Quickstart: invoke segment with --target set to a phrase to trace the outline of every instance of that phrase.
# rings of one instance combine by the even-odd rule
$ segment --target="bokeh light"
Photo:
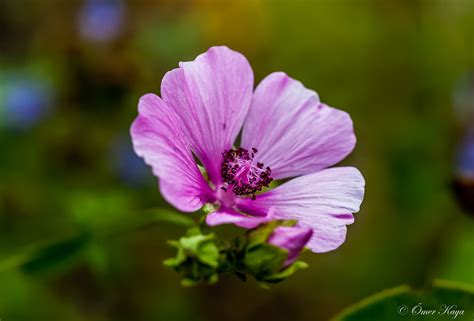
[[[93,42],[107,42],[112,40],[119,36],[122,31],[126,21],[126,4],[121,0],[85,0],[78,14],[78,29],[82,37],[86,40]]]
[[[52,112],[54,95],[50,84],[44,79],[20,72],[4,74],[0,82],[1,92],[2,92],[0,105],[2,109],[2,121],[6,127],[13,129],[26,129],[33,126],[45,118]]]

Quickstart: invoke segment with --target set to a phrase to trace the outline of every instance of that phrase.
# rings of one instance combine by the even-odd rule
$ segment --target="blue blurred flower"
[[[456,164],[456,171],[458,175],[467,178],[474,179],[474,127],[470,127],[467,131],[459,146],[457,151]]]
[[[78,18],[78,26],[80,34],[84,39],[92,41],[102,42],[106,42],[115,38],[119,35],[124,24],[125,18],[125,6],[123,2],[119,0],[86,0],[80,10]]]
[[[130,140],[124,137],[119,137],[113,141],[111,145],[111,155],[110,160],[112,167],[121,181],[130,186],[137,187],[145,184],[150,181],[150,168],[144,164],[141,158],[136,155],[131,144]]]
[[[2,79],[0,87],[2,92],[1,99],[1,111],[3,115],[3,120],[6,127],[18,129],[26,129],[32,127],[46,117],[51,112],[52,101],[53,95],[51,86],[43,79],[24,74],[16,74],[12,75],[8,75]]]

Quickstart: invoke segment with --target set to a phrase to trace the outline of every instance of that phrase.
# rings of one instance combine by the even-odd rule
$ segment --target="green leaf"
[[[85,233],[75,237],[41,248],[31,254],[28,260],[27,260],[20,266],[22,270],[27,273],[38,273],[67,264],[69,262],[81,252],[86,246],[90,240],[90,234]]]
[[[439,320],[465,320],[472,321],[474,318],[474,287],[468,285],[446,281],[435,281],[431,288],[421,291],[414,290],[408,286],[404,285],[378,293],[348,308],[331,320],[336,321],[368,321],[377,320],[392,321]],[[421,311],[425,311],[422,315]]]

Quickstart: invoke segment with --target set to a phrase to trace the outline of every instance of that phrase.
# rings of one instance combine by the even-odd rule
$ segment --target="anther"
[[[264,163],[257,162],[255,165],[253,161],[255,154],[259,151],[255,148],[252,148],[252,153],[242,148],[231,149],[223,153],[223,160],[221,170],[222,177],[225,183],[229,184],[232,188],[233,193],[237,195],[252,195],[252,200],[256,199],[255,193],[262,190],[264,187],[268,187],[272,180],[270,167],[264,168]],[[220,187],[225,191],[228,190],[224,187]]]

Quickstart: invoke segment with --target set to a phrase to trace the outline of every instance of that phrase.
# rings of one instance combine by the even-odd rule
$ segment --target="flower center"
[[[223,153],[223,160],[221,170],[222,177],[225,183],[232,187],[233,193],[237,195],[252,195],[252,199],[255,199],[255,193],[262,190],[263,186],[268,187],[273,179],[270,177],[271,173],[271,169],[268,167],[264,168],[264,164],[259,162],[254,165],[254,157],[257,152],[257,148],[252,148],[252,153],[242,148],[237,149],[231,149]],[[227,187],[220,187],[225,191],[227,191]]]

